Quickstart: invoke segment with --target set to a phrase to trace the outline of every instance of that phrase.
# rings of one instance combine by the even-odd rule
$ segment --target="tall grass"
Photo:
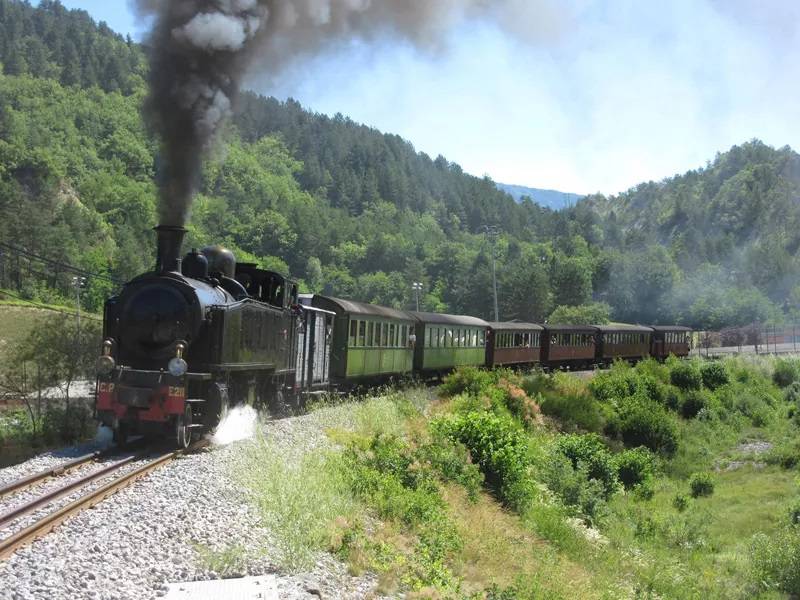
[[[328,546],[333,524],[337,518],[346,518],[357,511],[357,505],[349,490],[348,481],[340,459],[333,452],[309,453],[297,462],[288,458],[285,451],[260,435],[247,447],[240,469],[240,477],[250,490],[252,499],[273,535],[278,554],[274,558],[279,565],[291,571],[301,570],[313,566],[315,553]]]

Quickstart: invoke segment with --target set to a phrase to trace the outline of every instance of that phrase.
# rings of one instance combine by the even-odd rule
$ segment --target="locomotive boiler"
[[[113,429],[116,442],[123,445],[130,434],[172,435],[178,446],[185,447],[202,434],[215,428],[231,401],[271,404],[280,407],[296,395],[298,357],[306,357],[310,345],[326,344],[325,314],[312,314],[297,305],[297,284],[276,273],[248,264],[237,264],[232,252],[220,247],[208,247],[180,258],[184,228],[160,225],[157,230],[157,259],[155,269],[128,282],[119,294],[105,303],[103,345],[97,364],[98,375],[96,409],[98,420]],[[322,339],[310,339],[305,335],[310,317],[322,318],[323,328],[309,328]]]

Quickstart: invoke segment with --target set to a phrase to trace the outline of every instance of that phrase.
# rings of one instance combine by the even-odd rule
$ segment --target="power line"
[[[23,256],[27,258],[40,261],[52,266],[59,267],[73,272],[77,274],[98,279],[102,279],[120,285],[121,281],[107,275],[96,273],[65,263],[38,255],[21,248],[12,245],[5,242],[0,242],[0,248],[4,248],[19,256]]]

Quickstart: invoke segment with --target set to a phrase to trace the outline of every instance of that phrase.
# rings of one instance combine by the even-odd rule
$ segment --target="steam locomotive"
[[[213,245],[180,257],[184,228],[160,225],[157,229],[157,262],[154,271],[135,278],[105,304],[103,347],[97,362],[97,419],[113,429],[116,442],[122,446],[132,433],[171,435],[180,448],[216,426],[232,401],[264,405],[279,413],[296,406],[309,394],[322,393],[334,387],[349,388],[406,376],[432,377],[464,365],[488,367],[538,365],[544,368],[584,368],[624,360],[633,362],[649,356],[662,360],[669,355],[688,355],[690,329],[678,326],[582,326],[504,322],[490,323],[471,316],[407,311],[318,295],[298,295],[297,284],[277,273],[236,261],[231,251]]]
[[[157,230],[157,261],[155,269],[128,282],[117,296],[112,297],[105,303],[102,351],[97,361],[98,374],[96,408],[97,420],[113,429],[115,442],[123,446],[131,433],[172,435],[178,447],[186,447],[203,433],[213,429],[227,410],[231,399],[271,405],[276,410],[283,410],[288,398],[296,398],[300,389],[311,390],[324,382],[326,364],[314,358],[325,355],[325,345],[330,335],[332,315],[326,311],[297,305],[297,284],[277,273],[236,261],[231,251],[214,245],[180,257],[185,228],[160,225]]]

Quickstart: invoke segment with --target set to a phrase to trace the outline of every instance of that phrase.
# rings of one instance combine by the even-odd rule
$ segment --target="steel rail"
[[[96,505],[108,497],[130,485],[140,478],[187,452],[193,451],[208,445],[208,441],[202,440],[183,450],[177,450],[166,453],[137,468],[71,502],[58,510],[43,517],[36,522],[12,535],[0,541],[0,560],[5,560],[20,548],[51,532],[70,517]]]
[[[0,514],[0,530],[8,524],[33,511],[40,507],[46,506],[52,502],[95,480],[103,478],[135,460],[141,460],[146,457],[142,455],[133,455],[113,463],[65,485],[53,490]]]
[[[0,499],[13,492],[17,492],[32,486],[37,483],[47,478],[61,475],[70,471],[84,464],[95,460],[103,455],[104,451],[97,451],[92,453],[81,456],[62,464],[27,476],[0,487]]]
[[[111,446],[105,449],[86,454],[61,464],[38,472],[22,478],[0,487],[0,499],[12,493],[21,491],[30,487],[45,479],[62,475],[74,469],[99,458],[108,456],[121,449],[117,446]],[[129,441],[127,448],[132,449],[142,446],[145,441],[145,437],[137,437]]]

